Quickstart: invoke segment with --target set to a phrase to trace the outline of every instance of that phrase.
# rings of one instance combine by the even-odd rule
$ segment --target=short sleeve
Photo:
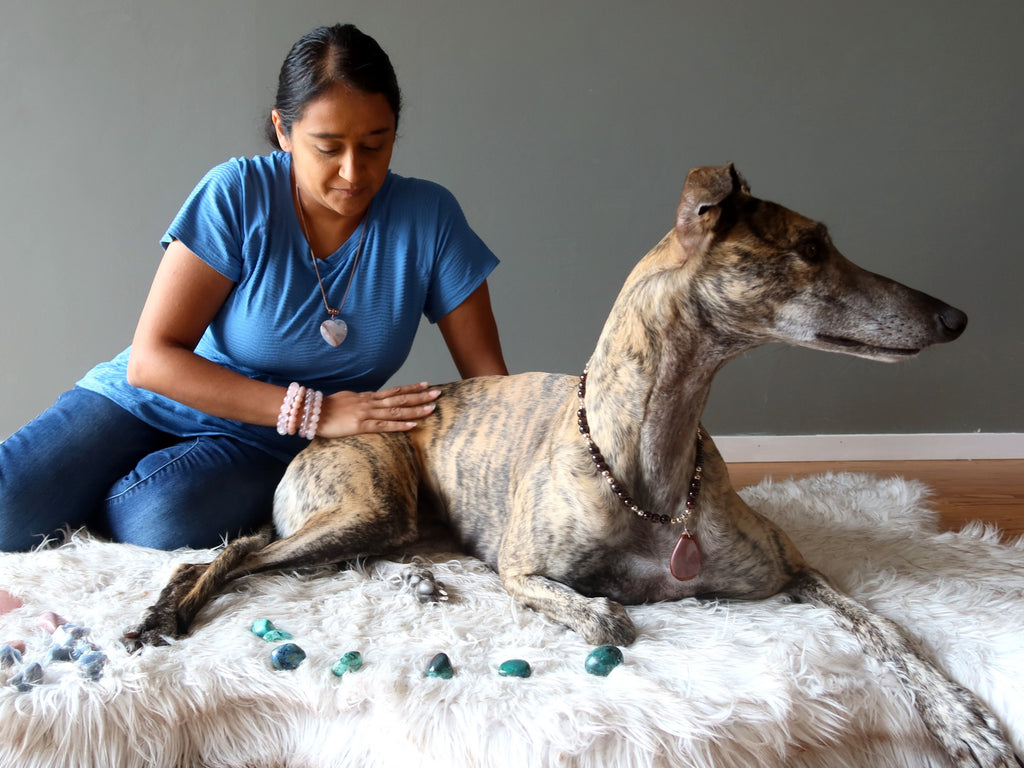
[[[431,323],[435,323],[460,305],[482,284],[499,263],[495,255],[469,225],[460,205],[449,191],[441,188],[438,198],[438,212],[437,253],[433,266],[424,309],[424,314]]]
[[[174,240],[179,240],[202,260],[227,278],[237,282],[242,274],[244,218],[244,190],[240,163],[229,161],[210,170],[193,190],[161,239],[164,250]]]

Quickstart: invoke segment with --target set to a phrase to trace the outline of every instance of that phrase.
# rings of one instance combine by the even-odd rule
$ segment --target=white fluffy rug
[[[50,641],[35,622],[48,609],[87,627],[111,659],[99,682],[82,679],[71,664],[52,663],[42,685],[22,693],[8,682],[17,667],[0,671],[0,766],[99,768],[214,766],[257,768],[364,766],[769,766],[837,768],[945,766],[892,674],[864,657],[826,611],[776,598],[758,603],[704,603],[692,600],[630,608],[641,637],[624,651],[625,663],[603,679],[583,671],[589,645],[536,613],[514,606],[490,570],[436,541],[418,550],[453,596],[450,603],[422,606],[400,582],[402,566],[377,560],[349,570],[252,577],[237,583],[200,614],[194,633],[182,642],[130,656],[117,643],[122,630],[137,621],[178,562],[210,559],[214,551],[158,552],[79,537],[64,547],[32,554],[0,554],[0,587],[22,598],[24,606],[0,618],[0,640],[26,639],[26,662],[42,657]],[[745,500],[782,524],[813,564],[874,609],[900,622],[949,673],[987,701],[1007,726],[1019,751],[1024,747],[1024,540],[1001,545],[997,532],[974,525],[958,533],[937,533],[923,485],[860,475],[831,475],[747,489]],[[309,654],[296,671],[276,671],[268,660],[271,647],[248,631],[256,618],[269,618]],[[423,676],[427,662],[440,650],[450,655],[456,675],[448,680]],[[337,678],[329,670],[342,652],[361,651],[364,669]],[[496,668],[512,657],[528,660],[534,671],[529,679],[501,677]]]

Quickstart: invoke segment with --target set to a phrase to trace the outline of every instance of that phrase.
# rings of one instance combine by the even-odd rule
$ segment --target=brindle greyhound
[[[1008,766],[1020,763],[986,705],[923,658],[900,628],[839,592],[809,566],[783,531],[747,506],[733,490],[723,459],[699,425],[713,377],[726,361],[759,344],[778,341],[889,362],[909,358],[931,344],[952,341],[964,331],[967,316],[940,301],[851,264],[834,247],[824,226],[778,205],[754,198],[733,166],[693,169],[686,179],[674,229],[635,267],[615,302],[584,377],[537,373],[467,380],[443,386],[436,412],[411,432],[315,441],[292,462],[275,496],[274,522],[280,538],[272,542],[268,533],[231,542],[211,565],[182,565],[131,637],[147,644],[184,634],[209,597],[231,579],[268,570],[314,566],[393,551],[418,538],[417,508],[429,503],[452,528],[466,550],[493,566],[513,597],[580,633],[591,644],[631,644],[637,633],[624,605],[701,596],[754,599],[787,592],[796,599],[828,608],[857,636],[868,655],[887,662],[910,690],[927,727],[959,766]]]

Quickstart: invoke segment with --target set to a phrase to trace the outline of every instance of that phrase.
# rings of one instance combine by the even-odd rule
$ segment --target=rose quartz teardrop
[[[693,580],[700,572],[702,559],[699,547],[693,535],[685,531],[680,537],[671,556],[670,565],[670,571],[677,580],[684,581]]]

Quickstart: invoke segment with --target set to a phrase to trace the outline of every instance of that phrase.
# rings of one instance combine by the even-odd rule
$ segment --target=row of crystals
[[[592,650],[585,659],[584,668],[587,673],[597,676],[607,676],[616,667],[623,663],[623,655],[620,649],[613,645],[603,645]],[[425,675],[449,679],[455,674],[449,658],[446,653],[438,653],[431,661],[426,670]],[[502,663],[498,669],[499,675],[513,677],[528,678],[532,673],[532,669],[527,661],[519,659],[513,659]]]
[[[606,676],[624,660],[620,649],[614,646],[601,646],[588,653],[584,666],[587,673],[598,676]],[[306,658],[305,652],[294,643],[286,643],[272,650],[271,659],[273,666],[280,670],[296,670]],[[451,680],[455,673],[454,668],[448,655],[442,652],[437,654],[431,659],[424,672],[425,676]],[[528,678],[532,673],[532,668],[527,661],[520,659],[511,659],[498,666],[498,674],[505,677]],[[339,678],[347,672],[355,672],[362,668],[363,662],[361,655],[357,650],[344,654],[332,668],[332,673]]]
[[[622,651],[615,646],[605,645],[593,649],[585,660],[585,670],[591,675],[606,676],[623,661]],[[306,652],[295,643],[287,642],[274,648],[271,654],[271,662],[277,670],[295,670],[306,660]],[[268,642],[292,639],[291,634],[276,627],[269,619],[261,618],[253,622],[250,628],[253,634]],[[454,676],[454,668],[448,655],[442,652],[436,654],[427,665],[424,675],[449,680]],[[340,678],[347,672],[356,672],[362,668],[363,660],[359,651],[351,651],[342,655],[332,668],[332,673]],[[527,678],[532,675],[532,668],[527,661],[520,659],[511,659],[502,663],[497,669],[500,676]]]

